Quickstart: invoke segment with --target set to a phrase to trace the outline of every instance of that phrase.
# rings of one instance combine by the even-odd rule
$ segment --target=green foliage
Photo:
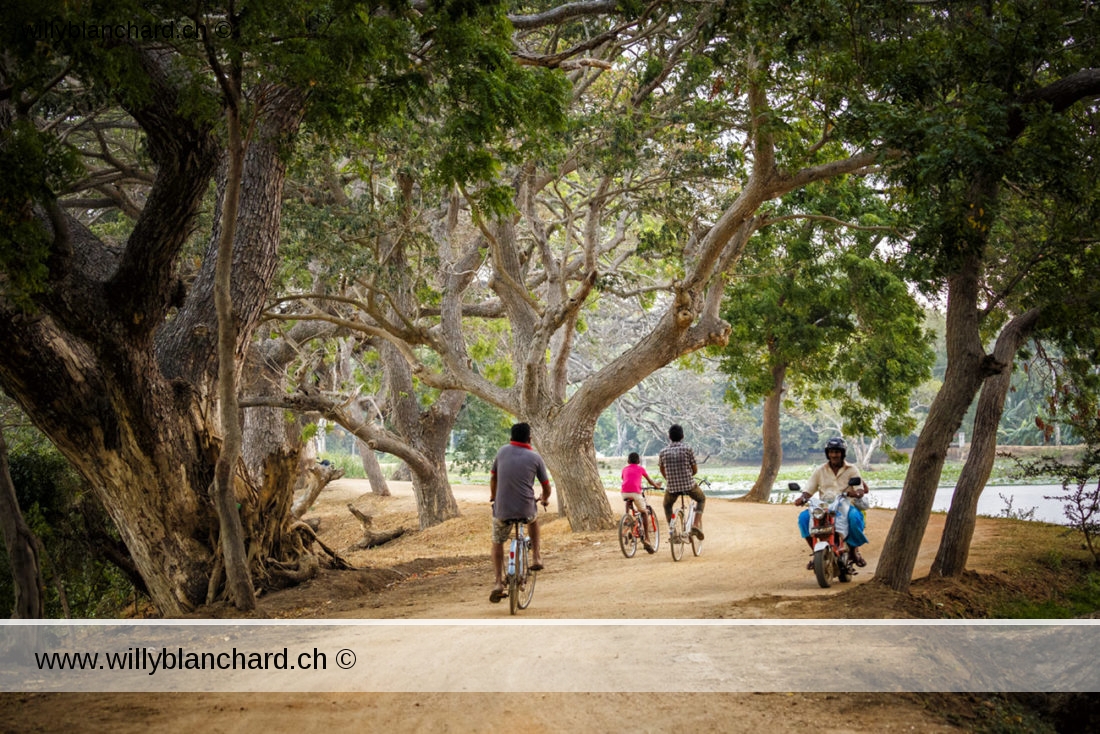
[[[44,554],[39,560],[45,581],[45,611],[47,617],[62,617],[64,611],[58,589],[59,584],[64,590],[70,613],[75,617],[114,617],[134,596],[134,588],[123,573],[106,561],[101,542],[119,543],[118,535],[104,512],[64,457],[50,445],[37,441],[13,445],[9,458],[11,472],[21,510],[29,526],[42,543]],[[4,555],[0,564],[0,605],[14,603],[10,572]]]
[[[20,507],[26,513],[36,513],[43,522],[50,524],[58,522],[66,515],[75,499],[82,489],[81,481],[65,458],[49,445],[34,443],[13,447],[9,459],[11,475]]]
[[[998,187],[1008,181],[1010,190],[1025,192],[1041,187],[1048,195],[1067,196],[1096,179],[1088,170],[1091,159],[1082,149],[1094,136],[1069,123],[1066,111],[1028,101],[1031,94],[1063,76],[1097,65],[1096,13],[1083,12],[1080,3],[1019,0],[984,4],[966,3],[942,11],[888,1],[863,8],[870,24],[881,7],[884,19],[873,35],[878,41],[864,64],[868,81],[881,91],[877,97],[853,104],[840,123],[851,139],[873,140],[903,154],[890,169],[905,189],[907,211],[920,225],[911,243],[910,265],[914,276],[931,283],[956,267],[960,257],[983,251],[999,218],[1011,212]]]
[[[728,399],[735,406],[754,405],[776,389],[774,374],[782,370],[791,392],[789,402],[813,410],[824,400],[838,401],[847,434],[874,435],[879,415],[886,418],[884,429],[889,435],[905,435],[914,425],[909,415],[909,394],[929,375],[934,353],[923,325],[923,314],[899,276],[897,265],[873,254],[875,241],[868,233],[814,220],[819,211],[833,216],[870,211],[883,221],[890,215],[856,180],[842,180],[825,186],[809,187],[785,199],[777,214],[791,216],[754,237],[738,275],[727,289],[722,315],[733,327],[727,347],[712,350],[721,356],[721,369],[731,377]]]
[[[344,471],[343,477],[361,479],[366,477],[361,458],[356,454],[326,452],[317,457],[321,460],[327,461]]]
[[[51,200],[50,192],[62,187],[81,171],[75,153],[51,136],[40,132],[27,121],[18,121],[9,127],[0,129],[0,169],[5,173],[0,179],[0,271],[5,275],[0,282],[6,295],[24,307],[29,307],[29,298],[45,286],[51,236],[38,217]]]
[[[563,110],[569,86],[560,74],[544,69],[523,68],[514,62],[505,3],[432,3],[415,13],[403,6],[383,13],[357,9],[345,16],[339,7],[318,33],[305,36],[297,47],[300,55],[279,60],[301,87],[311,89],[311,126],[327,136],[344,129],[364,138],[380,152],[394,142],[413,169],[424,172],[416,176],[424,185],[444,187],[456,184],[470,189],[471,195],[486,212],[510,211],[512,195],[493,183],[502,165],[516,160],[528,149],[549,149],[564,122]]]
[[[453,452],[452,469],[459,472],[462,477],[470,477],[473,473],[488,471],[500,447],[508,442],[512,420],[510,416],[474,396],[469,396],[466,401],[452,431],[452,442]]]

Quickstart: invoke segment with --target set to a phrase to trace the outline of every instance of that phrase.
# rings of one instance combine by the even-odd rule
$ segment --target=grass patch
[[[360,457],[358,455],[326,453],[319,455],[319,460],[326,460],[344,471],[344,477],[360,479],[365,478],[365,474]]]
[[[930,710],[944,712],[944,721],[974,734],[1057,734],[1057,729],[1052,723],[1045,721],[1042,712],[1011,695],[991,694],[925,694],[921,696]]]
[[[994,604],[990,611],[990,617],[997,618],[1039,619],[1065,619],[1094,615],[1100,608],[1100,572],[1091,571],[1075,582],[1071,582],[1063,588],[1052,588],[1052,595],[1045,599],[1016,598]],[[1055,572],[1060,577],[1065,574]]]

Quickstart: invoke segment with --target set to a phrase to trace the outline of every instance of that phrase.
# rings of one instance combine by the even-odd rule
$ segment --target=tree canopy
[[[174,615],[228,593],[227,517],[241,518],[241,561],[262,584],[309,554],[310,537],[288,521],[301,437],[261,451],[270,461],[236,460],[239,392],[257,406],[287,405],[342,421],[369,445],[401,456],[413,471],[423,525],[457,513],[446,479],[447,440],[467,396],[532,425],[574,529],[609,528],[612,519],[595,464],[594,437],[601,414],[646,378],[706,347],[724,347],[746,403],[792,391],[807,400],[837,399],[848,431],[888,432],[906,425],[909,389],[925,374],[929,357],[913,291],[946,304],[947,370],[919,439],[898,520],[884,550],[880,576],[896,588],[906,587],[946,447],[975,396],[989,384],[991,404],[1020,347],[1034,333],[1067,342],[1092,332],[1095,295],[1097,20],[1091,8],[1067,0],[945,4],[880,0],[852,9],[829,2],[472,2],[188,3],[121,2],[16,6],[0,31],[0,341],[0,384],[86,479],[115,523],[161,612]],[[604,308],[636,333],[601,350],[587,324]],[[363,403],[382,407],[365,421]]]

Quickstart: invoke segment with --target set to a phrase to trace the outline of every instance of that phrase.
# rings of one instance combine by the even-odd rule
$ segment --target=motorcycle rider
[[[865,481],[858,487],[848,486],[849,479],[860,476],[856,467],[845,460],[847,447],[845,441],[838,436],[827,440],[824,451],[827,461],[815,470],[801,496],[793,502],[799,507],[816,493],[820,491],[822,500],[830,504],[839,496],[843,496],[836,513],[836,531],[847,544],[851,561],[862,568],[867,563],[858,550],[859,546],[866,544],[867,540],[863,533],[864,519],[859,509],[853,506],[849,499],[860,499],[870,490]],[[812,550],[814,542],[809,533],[809,509],[802,511],[798,518],[800,532]],[[813,568],[812,559],[807,568]]]

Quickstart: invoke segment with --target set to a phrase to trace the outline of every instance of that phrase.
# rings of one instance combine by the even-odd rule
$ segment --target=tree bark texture
[[[2,429],[0,429],[0,533],[6,549],[15,595],[15,603],[10,617],[20,619],[36,619],[44,616],[43,583],[39,562],[37,540],[23,517],[11,477],[8,459],[8,450]]]
[[[214,296],[217,318],[217,402],[222,434],[221,446],[215,465],[215,477],[212,489],[215,510],[219,520],[219,549],[226,576],[226,586],[229,598],[237,608],[248,612],[255,608],[255,592],[251,580],[245,548],[244,531],[240,515],[241,504],[236,501],[237,464],[241,456],[242,436],[241,419],[237,393],[237,328],[232,299],[232,260],[243,173],[244,142],[241,129],[240,109],[241,99],[234,80],[233,96],[227,110],[227,126],[229,131],[228,170],[222,205],[221,230],[219,234],[215,272]]]
[[[969,256],[949,280],[946,325],[948,363],[942,387],[934,399],[912,455],[898,507],[883,547],[874,578],[901,593],[908,590],[948,449],[972,400],[986,378],[995,372],[982,347],[978,328],[980,316],[978,306],[980,261],[977,254]]]
[[[997,431],[1012,378],[1014,356],[1030,335],[1040,314],[1039,309],[1032,309],[1010,321],[998,337],[993,352],[994,359],[1003,366],[1000,372],[984,380],[977,405],[970,450],[955,489],[938,550],[931,568],[931,576],[958,576],[965,570],[970,545],[975,527],[978,501],[991,473],[996,453]]]
[[[157,173],[140,216],[121,253],[99,241],[76,221],[63,215],[39,218],[54,240],[45,292],[36,297],[37,312],[27,315],[0,300],[0,384],[88,481],[119,530],[158,610],[167,617],[179,616],[205,601],[214,564],[218,521],[208,493],[222,439],[210,420],[216,409],[212,393],[217,326],[212,300],[217,231],[196,281],[185,297],[177,280],[177,264],[221,155],[211,131],[182,116],[171,72],[160,55],[140,56],[155,92],[129,111],[146,133]],[[297,130],[302,105],[299,94],[271,92],[244,163],[238,233],[233,242],[233,299],[236,317],[235,355],[242,356],[258,320],[275,266],[283,171],[283,142]]]
[[[554,489],[558,494],[559,506],[568,518],[573,531],[600,530],[610,528],[616,520],[606,496],[599,473],[594,446],[594,423],[559,420],[551,422],[533,421],[532,428],[534,445],[544,460],[554,480]],[[541,490],[536,486],[536,497]]]
[[[289,478],[291,488],[307,467],[303,455],[303,435],[306,422],[299,414],[289,418],[284,408],[260,406],[242,411],[242,457],[249,482],[260,489],[261,495],[285,489]],[[242,377],[242,392],[247,395],[262,394],[274,394],[285,389],[283,365],[279,362],[270,342],[262,342],[251,348]]]
[[[747,501],[766,502],[770,499],[771,493],[782,464],[782,439],[780,431],[781,408],[784,391],[786,364],[775,364],[772,369],[773,387],[765,400],[763,412],[762,449],[763,455],[761,469],[751,490],[743,499]]]

